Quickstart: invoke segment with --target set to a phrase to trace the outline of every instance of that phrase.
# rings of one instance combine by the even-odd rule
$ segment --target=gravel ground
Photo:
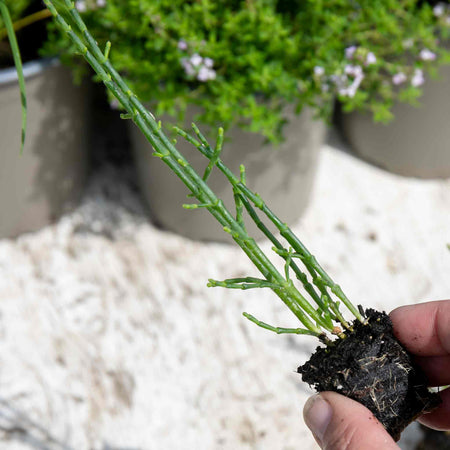
[[[241,250],[226,245],[194,242],[156,228],[148,220],[131,180],[134,176],[126,166],[104,165],[96,172],[79,207],[53,225],[14,240],[0,240],[0,447],[10,450],[41,449],[62,450],[243,449],[317,449],[302,420],[301,408],[311,391],[294,372],[317,345],[311,337],[275,336],[242,319],[241,311],[247,311],[268,322],[283,326],[295,326],[295,322],[283,304],[269,291],[230,291],[206,288],[207,278],[219,279],[256,274]],[[354,302],[388,311],[401,304],[448,298],[450,290],[450,253],[445,245],[450,242],[450,180],[418,180],[399,177],[374,168],[337,149],[343,145],[335,139],[323,148],[313,199],[303,219],[292,227]],[[419,433],[414,425],[405,434],[402,449],[413,449]]]

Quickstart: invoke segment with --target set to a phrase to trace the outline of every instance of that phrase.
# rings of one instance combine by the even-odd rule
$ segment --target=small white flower
[[[75,7],[79,13],[80,11],[81,13],[86,12],[87,8],[86,1],[84,0],[77,0],[75,3]]]
[[[196,71],[188,58],[182,58],[181,61],[181,63],[184,69],[186,74],[190,76],[194,76],[196,73]]]
[[[348,47],[345,50],[345,57],[348,59],[352,59],[356,50],[357,50],[357,46],[353,46],[355,45]]]
[[[192,66],[197,67],[201,65],[203,61],[203,59],[199,54],[195,53],[190,58],[190,64],[191,62]]]
[[[401,72],[394,74],[392,78],[392,81],[394,85],[399,85],[403,83],[407,80],[407,78],[405,74]]]
[[[360,66],[355,66],[347,65],[345,69],[346,74],[354,77],[353,81],[349,85],[348,82],[349,80],[346,75],[336,76],[329,77],[336,83],[338,93],[342,96],[353,98],[354,97],[360,85],[364,78],[364,74]]]
[[[355,77],[356,78],[363,76],[363,71],[361,66],[357,65],[346,65],[344,69],[344,71],[347,75],[351,75]]]
[[[439,3],[433,7],[433,12],[436,17],[441,17],[445,13],[445,9],[446,9],[444,4],[443,3]]]
[[[356,88],[353,84],[349,86],[344,88],[340,88],[338,91],[338,93],[342,96],[352,98],[355,96],[357,90],[357,86]]]
[[[195,54],[188,58],[182,58],[181,63],[184,69],[186,74],[193,77],[195,76],[199,81],[204,82],[215,79],[216,77],[216,72],[212,68],[214,61],[210,58],[202,58],[199,54]]]
[[[183,51],[187,50],[188,46],[186,41],[182,40],[179,40],[177,46],[178,49]]]
[[[369,52],[366,57],[365,65],[371,65],[376,63],[377,61],[377,59],[374,53],[373,52]]]
[[[215,71],[204,66],[202,66],[199,71],[197,77],[198,80],[203,82],[215,79],[216,77],[216,73]]]
[[[424,61],[432,61],[436,59],[436,54],[431,51],[430,50],[425,48],[420,51],[420,58]]]
[[[445,20],[445,24],[449,26],[450,26],[450,16],[446,16]]]
[[[418,87],[422,85],[425,81],[424,75],[422,70],[420,69],[415,69],[414,75],[413,76],[411,80],[411,85],[415,87]]]
[[[97,7],[101,8],[106,6],[106,0],[97,0],[96,5],[97,3]]]
[[[315,66],[314,69],[314,75],[318,76],[319,77],[323,76],[325,72],[324,68],[320,66]]]
[[[214,61],[210,58],[207,57],[203,59],[203,61],[204,65],[208,68],[212,68],[214,64]]]

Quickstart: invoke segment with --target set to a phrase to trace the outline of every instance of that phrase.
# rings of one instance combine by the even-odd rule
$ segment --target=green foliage
[[[313,105],[322,117],[330,116],[332,101],[337,96],[347,110],[358,108],[372,111],[376,119],[387,121],[391,116],[389,110],[395,100],[414,101],[420,93],[421,71],[431,68],[448,57],[448,52],[439,43],[448,38],[449,28],[447,17],[436,17],[430,4],[418,5],[417,0],[161,0],[108,0],[105,7],[98,7],[94,0],[88,1],[83,17],[101,47],[109,40],[115,43],[111,56],[112,63],[122,73],[142,100],[156,102],[158,114],[167,113],[181,119],[188,104],[198,105],[202,112],[196,119],[213,126],[221,123],[227,128],[235,123],[276,142],[282,135],[284,105],[294,103],[300,110],[303,105]],[[54,28],[48,46],[47,53],[62,53],[65,59],[69,58],[75,48]],[[425,50],[436,56],[436,60],[424,60],[420,52]],[[406,79],[395,86],[392,78],[401,73]],[[346,48],[356,46],[354,54],[346,58]]]

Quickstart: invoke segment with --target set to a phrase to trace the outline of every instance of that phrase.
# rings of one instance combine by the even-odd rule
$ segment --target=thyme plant
[[[436,72],[437,67],[449,60],[450,54],[446,49],[446,41],[450,36],[450,9],[441,5],[436,9],[418,0],[223,0],[219,1],[205,0],[188,1],[182,0],[77,0],[75,5],[102,48],[110,38],[115,41],[115,52],[110,56],[114,67],[126,76],[127,83],[144,102],[154,102],[156,114],[169,114],[180,123],[188,105],[197,105],[196,120],[215,129],[219,122],[226,130],[235,125],[264,136],[274,142],[282,139],[286,104],[299,109],[308,104],[323,118],[330,118],[336,97],[347,110],[357,109],[369,111],[376,120],[387,121],[392,117],[390,110],[397,100],[414,103],[421,93],[426,74]],[[51,23],[45,50],[48,55],[60,54],[64,61],[70,61],[78,74],[86,68],[73,55],[74,45]]]
[[[71,0],[44,0],[59,26],[66,32],[78,51],[87,61],[111,93],[127,112],[120,116],[124,119],[130,119],[140,128],[154,149],[153,155],[163,160],[191,191],[190,197],[197,199],[197,203],[183,205],[187,209],[206,208],[247,255],[261,273],[261,278],[250,277],[227,279],[223,281],[209,280],[208,286],[216,286],[237,289],[270,288],[285,303],[302,324],[301,328],[287,328],[275,327],[260,321],[248,313],[244,313],[245,317],[263,328],[279,333],[308,334],[319,338],[330,345],[329,333],[345,337],[341,327],[351,329],[340,310],[340,303],[344,304],[357,320],[364,322],[363,314],[355,307],[288,226],[271,211],[260,196],[252,191],[246,184],[245,168],[241,166],[239,177],[235,175],[224,165],[220,157],[223,141],[223,129],[219,129],[215,145],[211,146],[196,125],[192,125],[194,133],[190,134],[180,129],[176,129],[177,133],[197,148],[205,157],[208,163],[202,176],[198,174],[165,134],[160,123],[139,101],[109,61],[111,42],[107,43],[103,52],[91,35]],[[284,260],[284,273],[280,272],[263,252],[254,239],[247,233],[244,218],[244,210],[273,244],[273,251]],[[212,170],[220,170],[230,183],[234,193],[235,212],[229,211],[209,187],[207,182]],[[273,223],[286,242],[282,243],[267,227],[260,217],[261,213],[268,220]],[[303,294],[294,283],[294,277],[303,285]]]

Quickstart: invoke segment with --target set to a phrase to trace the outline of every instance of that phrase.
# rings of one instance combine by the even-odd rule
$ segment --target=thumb
[[[323,392],[308,399],[305,405],[303,413],[305,422],[312,432],[316,440],[323,450],[400,450],[394,441],[381,424],[367,408],[355,401],[334,392]]]

